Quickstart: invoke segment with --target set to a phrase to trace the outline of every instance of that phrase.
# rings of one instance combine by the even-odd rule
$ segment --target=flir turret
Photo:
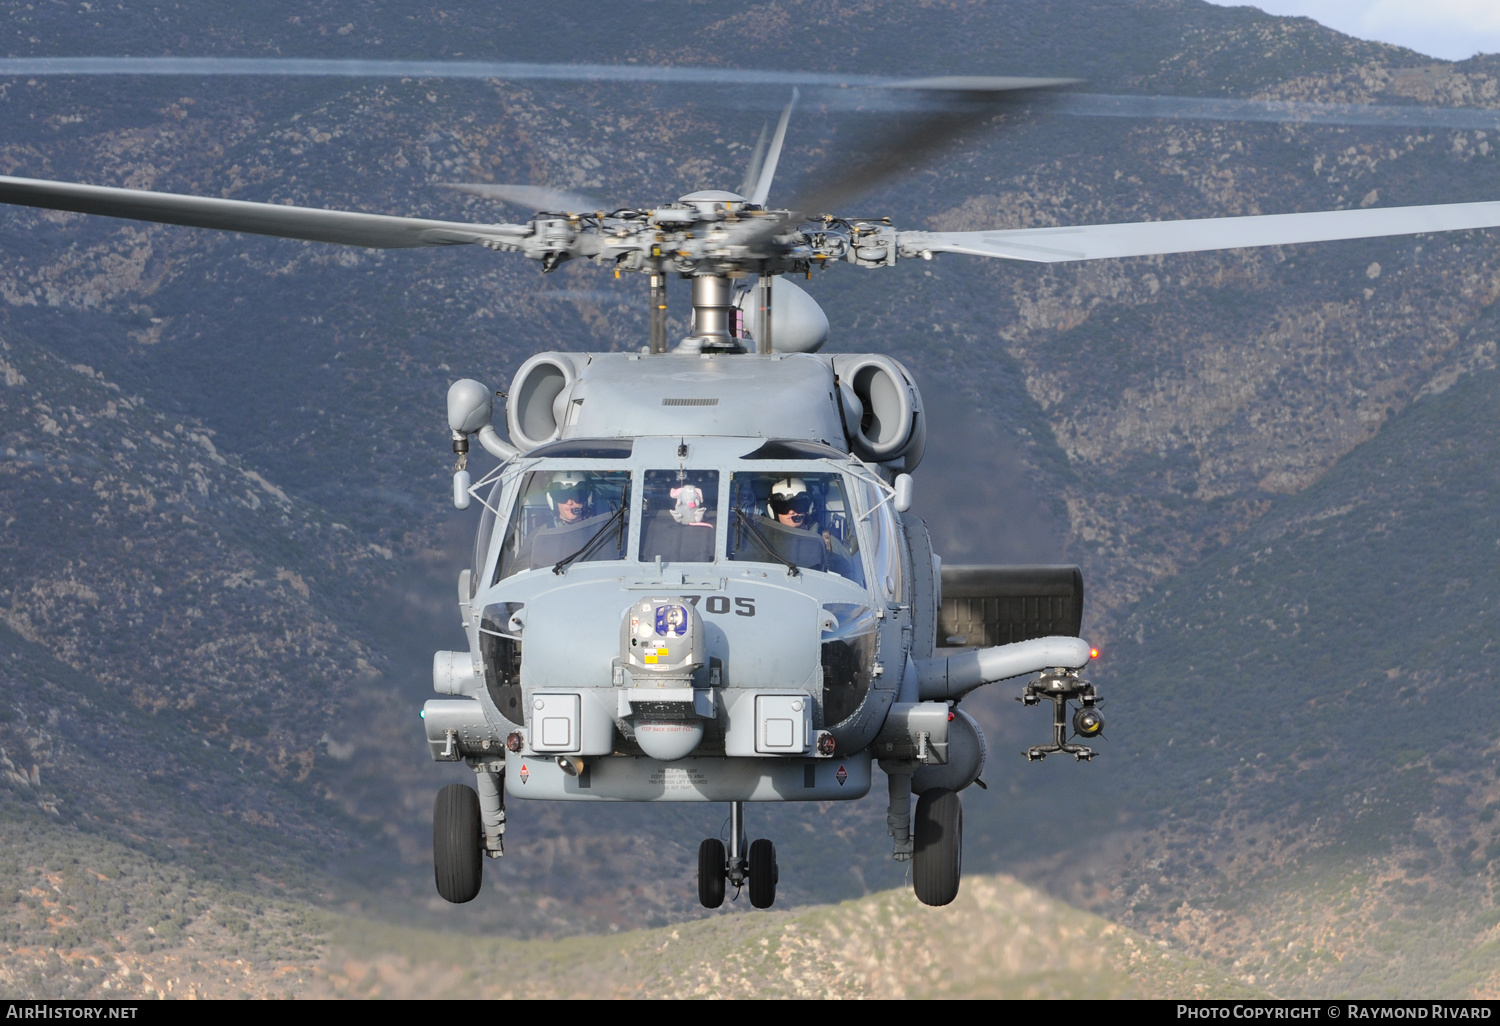
[[[622,696],[622,712],[628,711],[637,745],[650,757],[664,761],[679,760],[696,749],[704,735],[703,717],[713,718],[714,708],[711,690],[695,691],[694,678],[706,663],[703,622],[695,605],[683,599],[650,598],[632,604],[621,625],[621,665],[632,686]]]

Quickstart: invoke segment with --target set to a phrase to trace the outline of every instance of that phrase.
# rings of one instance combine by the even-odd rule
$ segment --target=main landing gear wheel
[[[433,856],[436,887],[441,897],[452,903],[465,903],[474,899],[480,892],[482,881],[482,837],[479,800],[474,788],[461,784],[450,784],[438,793],[434,810]]]
[[[774,903],[778,872],[774,846],[770,840],[758,839],[751,843],[749,850],[749,896],[751,904],[756,908],[761,909],[769,908]]]
[[[698,886],[700,902],[706,908],[717,908],[722,905],[725,895],[726,865],[726,850],[722,841],[716,838],[703,840],[700,845],[698,863]]]
[[[961,880],[962,810],[959,795],[951,790],[936,788],[924,792],[919,799],[915,816],[913,881],[915,894],[921,903],[931,906],[945,906],[956,898]]]

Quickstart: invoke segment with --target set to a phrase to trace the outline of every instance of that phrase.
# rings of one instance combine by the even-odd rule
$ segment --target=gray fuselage
[[[894,704],[917,702],[915,660],[931,655],[937,598],[935,564],[922,522],[893,511],[889,469],[850,455],[834,362],[858,357],[713,355],[665,356],[544,354],[557,367],[540,400],[555,416],[532,419],[552,440],[504,464],[472,488],[485,506],[463,606],[470,664],[453,652],[446,691],[459,698],[428,703],[428,736],[436,758],[504,761],[505,791],[516,797],[585,800],[824,800],[861,798],[870,786],[872,749]],[[682,609],[700,638],[679,664],[666,665],[667,642],[637,621],[653,605]],[[773,488],[805,491],[805,520],[787,527],[772,509]],[[546,498],[563,485],[586,490],[590,503],[583,511]]]

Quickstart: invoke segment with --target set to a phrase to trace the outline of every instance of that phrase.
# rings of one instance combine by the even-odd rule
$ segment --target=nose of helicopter
[[[640,686],[809,689],[816,684],[819,661],[821,607],[813,597],[772,580],[770,574],[759,571],[733,576],[675,574],[675,582],[648,573],[639,579],[557,580],[557,585],[528,599],[521,669],[525,689]],[[667,637],[655,637],[658,610],[682,609],[684,635],[672,634],[674,642],[702,632],[688,668],[666,680],[660,662],[648,666],[643,657],[632,665],[627,648],[644,652],[647,642],[654,651]],[[631,618],[650,628],[650,639],[636,635],[636,646],[628,643]]]

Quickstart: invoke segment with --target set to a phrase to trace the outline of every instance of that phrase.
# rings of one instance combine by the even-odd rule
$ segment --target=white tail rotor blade
[[[914,256],[942,252],[1047,263],[1180,253],[1500,227],[1500,201],[1315,212],[1223,218],[1096,225],[1069,227],[938,233],[903,232],[898,236],[902,255]]]

